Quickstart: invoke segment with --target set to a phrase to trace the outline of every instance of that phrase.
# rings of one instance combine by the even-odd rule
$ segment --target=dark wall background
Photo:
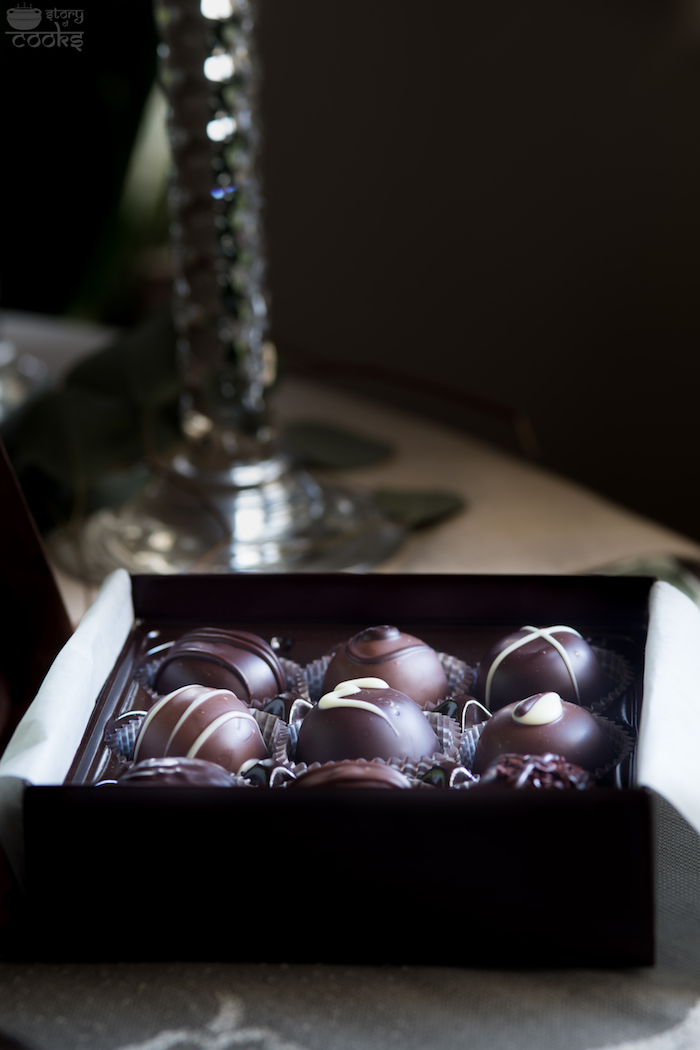
[[[700,540],[700,513],[695,495],[700,327],[700,10],[693,0],[434,0],[429,6],[418,0],[260,0],[259,40],[266,71],[263,105],[267,141],[264,161],[274,332],[280,342],[338,361],[381,365],[528,412],[539,440],[541,462]],[[153,29],[148,0],[123,0],[117,7],[86,1],[84,52],[9,55],[3,39],[3,138],[12,146],[3,167],[3,302],[10,307],[59,313],[98,283],[119,184],[152,71]],[[429,395],[365,383],[366,390],[514,447],[513,435],[502,422]]]
[[[390,366],[526,410],[533,421],[543,463],[700,539],[697,478],[700,317],[700,8],[661,0],[495,0],[481,1],[361,0],[346,5],[319,0],[266,1],[260,34],[266,73],[267,184],[274,325],[280,338],[323,355]],[[412,394],[410,403],[454,424],[499,437],[491,421],[449,404]]]

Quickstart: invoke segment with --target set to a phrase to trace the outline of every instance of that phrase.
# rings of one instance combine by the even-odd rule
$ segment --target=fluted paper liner
[[[590,705],[590,709],[595,713],[603,714],[611,705],[629,687],[633,680],[633,673],[629,662],[621,655],[612,650],[591,646],[592,650],[598,659],[605,673],[614,684],[608,694]]]

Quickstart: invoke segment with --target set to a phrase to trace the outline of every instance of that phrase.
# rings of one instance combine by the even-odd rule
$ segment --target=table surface
[[[478,1047],[559,1050],[689,1050],[700,1046],[700,839],[663,799],[656,799],[656,849],[658,960],[654,967],[622,971],[557,970],[539,971],[486,971],[476,968],[469,952],[469,903],[444,911],[439,885],[425,889],[425,920],[436,923],[435,954],[423,967],[368,967],[178,963],[82,965],[0,963],[0,1029],[38,1050],[141,1050],[255,1048],[262,1050],[423,1050],[465,1050]],[[274,398],[280,420],[322,420],[392,444],[397,452],[389,461],[337,476],[344,482],[373,488],[438,489],[461,494],[467,509],[445,522],[412,535],[380,572],[581,573],[659,556],[700,560],[700,545],[519,458],[473,438],[391,408],[306,381],[288,380]],[[314,900],[286,902],[275,887],[237,874],[234,862],[229,889],[220,893],[220,907],[279,907],[281,932],[290,928],[298,911]],[[139,938],[129,926],[128,896],[110,903],[103,918],[106,936]],[[76,621],[95,592],[58,572],[60,586]],[[440,940],[446,936],[463,939],[464,968],[440,967]],[[543,877],[575,879],[577,874],[543,866]],[[607,892],[605,858],[601,857],[600,884],[582,892]],[[310,880],[322,884],[322,870]]]
[[[276,391],[272,404],[278,423],[314,420],[390,444],[395,451],[389,459],[361,469],[318,473],[318,477],[368,489],[435,490],[460,494],[467,508],[445,521],[412,534],[395,555],[376,570],[380,572],[423,573],[455,573],[579,574],[671,556],[700,562],[700,544],[616,504],[519,456],[513,455],[469,435],[385,405],[306,380],[289,379]],[[56,569],[57,578],[74,623],[81,617],[96,592]]]

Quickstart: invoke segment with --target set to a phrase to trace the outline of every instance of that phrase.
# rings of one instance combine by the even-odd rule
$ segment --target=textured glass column
[[[264,388],[274,377],[274,347],[265,341],[267,318],[261,193],[257,170],[260,135],[255,117],[259,77],[254,52],[252,9],[247,0],[203,0],[202,6],[190,0],[155,6],[160,35],[161,80],[170,104],[169,133],[174,161],[170,194],[172,251],[176,268],[174,307],[188,395],[184,428],[197,439],[213,424],[223,429],[226,450],[256,455],[269,438],[265,417]]]
[[[86,521],[78,550],[64,538],[53,545],[56,557],[72,571],[98,579],[118,565],[135,572],[332,570],[370,567],[389,556],[403,539],[403,529],[385,520],[367,495],[319,485],[276,449],[263,393],[275,378],[276,354],[267,338],[268,310],[266,296],[261,189],[257,169],[260,135],[256,107],[259,79],[254,50],[253,5],[247,0],[200,0],[174,0],[156,5],[162,83],[168,99],[173,168],[170,192],[172,247],[175,267],[174,314],[186,391],[182,406],[183,444],[169,463],[156,468],[144,490],[118,510],[103,509]]]

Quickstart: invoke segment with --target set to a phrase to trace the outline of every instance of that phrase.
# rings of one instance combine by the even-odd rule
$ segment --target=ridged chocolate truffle
[[[483,728],[476,749],[473,767],[475,773],[480,774],[498,757],[505,754],[538,755],[549,753],[561,756],[569,762],[593,771],[608,764],[613,757],[610,741],[592,714],[583,708],[565,701],[555,692],[537,693],[517,703],[510,704],[495,712]]]
[[[411,783],[401,772],[391,766],[362,760],[354,761],[347,760],[340,762],[330,762],[307,770],[296,779],[287,783],[287,788],[346,788],[411,789]]]
[[[199,628],[185,634],[165,653],[155,676],[154,687],[160,693],[168,693],[185,685],[194,684],[230,690],[247,703],[252,700],[275,696],[286,689],[285,676],[276,654],[267,642],[251,632],[213,628]]]
[[[295,760],[306,763],[341,761],[345,759],[402,758],[414,760],[442,751],[438,738],[420,707],[407,695],[390,687],[381,679],[369,677],[338,684],[334,690],[325,694],[305,716],[299,729]]]
[[[151,709],[144,720],[134,750],[135,763],[148,758],[182,757],[197,758],[216,763],[233,773],[238,773],[242,765],[250,759],[258,760],[269,756],[257,722],[247,706],[229,690],[208,688],[200,685],[188,685],[180,688],[161,698]]]
[[[322,688],[325,693],[341,682],[362,677],[378,677],[387,682],[390,687],[404,693],[422,707],[428,702],[436,703],[447,695],[448,685],[444,670],[435,650],[417,638],[402,632],[394,626],[384,625],[368,628],[352,637],[335,652],[325,674]]]
[[[479,667],[474,693],[490,710],[494,711],[523,697],[547,690],[556,691],[565,700],[572,703],[588,705],[605,696],[609,689],[609,684],[594,652],[582,636],[570,626],[559,625],[540,628],[527,626],[503,638],[493,646]]]

